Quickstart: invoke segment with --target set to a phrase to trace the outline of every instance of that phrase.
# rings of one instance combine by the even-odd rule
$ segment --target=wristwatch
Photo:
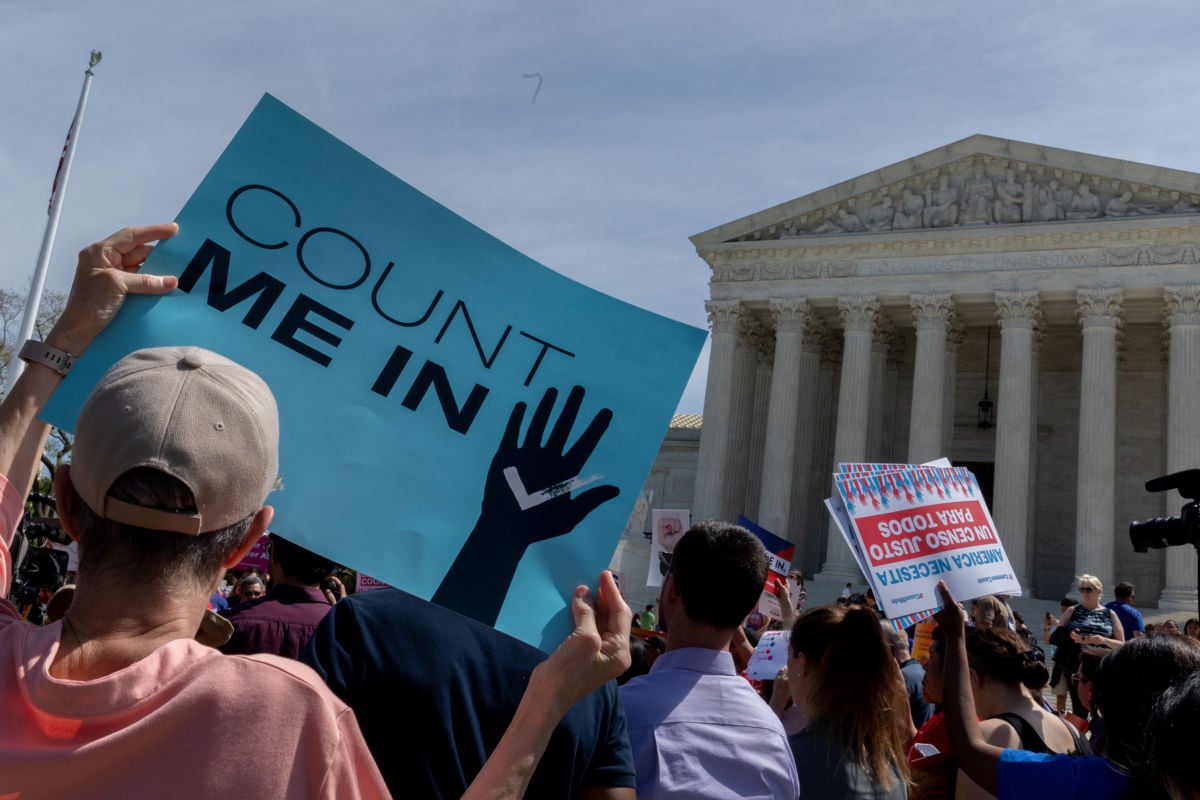
[[[76,356],[46,343],[29,338],[24,344],[18,354],[19,358],[28,363],[40,363],[50,368],[61,376],[65,376],[75,364]]]

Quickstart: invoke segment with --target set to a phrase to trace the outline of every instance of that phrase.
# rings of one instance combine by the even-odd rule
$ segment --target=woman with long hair
[[[1048,682],[1049,675],[1043,663],[1037,660],[1019,636],[1010,630],[986,627],[973,629],[965,637],[972,693],[980,720],[980,728],[985,741],[998,747],[1054,754],[1091,754],[1088,745],[1068,722],[1049,712],[1026,691],[1039,692]],[[955,796],[960,800],[992,797],[959,771]]]
[[[892,656],[876,613],[867,607],[821,606],[800,614],[792,628],[789,647],[788,682],[792,699],[809,722],[803,730],[789,737],[805,800],[899,800],[907,797],[908,774],[906,752],[912,726],[906,691],[897,665]]]

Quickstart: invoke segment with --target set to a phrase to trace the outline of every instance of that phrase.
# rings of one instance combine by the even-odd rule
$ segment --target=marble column
[[[916,332],[916,354],[913,381],[908,456],[908,463],[924,463],[945,455],[943,451],[945,416],[946,348],[948,327],[954,310],[951,294],[914,295],[910,299]]]
[[[1200,286],[1164,286],[1169,336],[1168,407],[1166,441],[1168,474],[1200,466],[1200,396]],[[1195,549],[1190,546],[1174,546],[1165,550],[1165,584],[1159,600],[1159,608],[1193,612],[1197,607],[1197,566]],[[1166,492],[1165,511],[1168,516],[1178,516],[1184,500],[1176,491]]]
[[[824,513],[821,494],[823,483],[814,483],[813,476],[828,475],[826,436],[831,427],[832,409],[832,379],[827,380],[822,371],[822,342],[827,333],[823,322],[814,313],[806,317],[805,342],[801,355],[800,389],[790,512],[787,538],[798,545],[797,554],[808,553],[806,542],[813,541],[817,554],[803,563],[809,574],[815,573],[820,563],[819,549],[825,538],[824,534],[826,517],[819,517],[820,523],[814,526],[807,522],[807,513],[814,508]]]
[[[1075,574],[1095,574],[1107,588],[1115,584],[1113,565],[1115,518],[1116,412],[1117,332],[1121,323],[1123,295],[1120,289],[1085,289],[1077,291],[1078,311],[1083,333],[1080,398],[1077,500],[1075,552]]]
[[[1029,546],[1026,552],[1026,564],[1031,565],[1036,562],[1038,541],[1034,533],[1037,529],[1038,477],[1038,465],[1039,461],[1037,421],[1039,417],[1040,398],[1039,387],[1040,365],[1040,353],[1046,337],[1046,328],[1044,317],[1039,314],[1034,323],[1031,354],[1031,369],[1032,379],[1030,385],[1029,465],[1027,475],[1026,497],[1028,497],[1026,530],[1029,531]],[[1028,573],[1031,588],[1034,574],[1031,567]]]
[[[768,420],[772,381],[772,366],[775,348],[775,338],[773,333],[763,328],[760,335],[753,343],[755,349],[756,363],[754,386],[754,395],[744,493],[743,514],[761,524],[756,513],[759,508],[763,476],[764,454],[767,440],[769,436]]]
[[[965,328],[960,318],[952,317],[952,324],[948,327],[944,357],[943,433],[941,453],[948,458],[952,458],[954,437],[957,383],[957,358],[958,350],[965,337]]]
[[[866,453],[872,390],[872,346],[879,315],[879,304],[875,296],[847,296],[839,298],[838,305],[843,327],[843,353],[834,444],[834,463],[863,461]],[[852,554],[832,520],[828,528],[826,557],[822,570],[822,576],[838,579],[862,580]],[[833,487],[831,479],[826,485]]]
[[[888,461],[884,456],[884,429],[885,407],[892,397],[887,393],[886,380],[888,364],[888,357],[895,334],[894,325],[887,317],[880,315],[877,321],[872,342],[870,387],[872,387],[868,413],[867,442],[862,461]]]
[[[735,353],[733,376],[733,396],[730,414],[728,452],[727,462],[728,469],[722,490],[722,519],[733,522],[741,514],[747,513],[745,488],[752,444],[753,414],[758,355],[758,349],[761,345],[762,324],[743,313],[740,323],[738,343]]]
[[[997,292],[997,316],[1001,329],[1000,384],[997,403],[994,508],[994,518],[1007,554],[1022,587],[1030,587],[1027,555],[1029,547],[1030,475],[1032,462],[1033,410],[1032,393],[1035,382],[1033,350],[1034,326],[1040,316],[1040,298],[1037,292]]]
[[[712,333],[709,363],[703,411],[703,424],[699,448],[692,511],[693,519],[719,518],[722,513],[721,500],[728,467],[730,415],[733,401],[733,374],[741,306],[740,301],[709,301],[705,304]]]
[[[769,405],[767,413],[767,434],[763,452],[762,481],[758,509],[758,523],[786,539],[790,520],[797,452],[799,444],[798,427],[801,414],[811,419],[812,409],[807,407],[801,412],[801,361],[804,350],[805,325],[809,310],[805,298],[771,301],[771,313],[775,327],[775,346]]]
[[[806,495],[809,501],[797,512],[801,515],[799,523],[807,543],[805,565],[810,574],[818,572],[824,560],[828,538],[829,514],[822,504],[830,490],[830,476],[834,468],[833,460],[834,431],[843,341],[841,332],[822,328],[819,333],[810,328],[806,335],[815,343],[819,341],[817,374],[812,431],[811,466],[805,470],[798,466],[796,474],[806,481]]]

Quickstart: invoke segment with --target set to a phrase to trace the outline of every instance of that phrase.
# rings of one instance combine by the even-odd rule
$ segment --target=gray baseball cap
[[[101,379],[87,399],[76,424],[70,479],[81,499],[100,517],[147,529],[193,534],[222,529],[256,513],[278,481],[278,413],[274,397],[265,382],[250,370],[216,353],[196,347],[164,347],[139,350],[118,361]],[[152,468],[177,478],[193,492],[196,512],[146,508],[108,496],[112,485],[127,471],[140,467]]]

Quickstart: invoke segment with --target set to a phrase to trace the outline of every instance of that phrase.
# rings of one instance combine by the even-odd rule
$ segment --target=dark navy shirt
[[[544,652],[478,622],[393,588],[355,595],[339,602],[316,630],[301,659],[315,669],[338,696],[354,710],[360,728],[394,797],[460,798],[499,741],[511,721],[534,667],[547,657]],[[633,766],[625,719],[613,681],[576,703],[557,727],[532,778],[526,798],[575,798],[583,787],[635,787]]]

